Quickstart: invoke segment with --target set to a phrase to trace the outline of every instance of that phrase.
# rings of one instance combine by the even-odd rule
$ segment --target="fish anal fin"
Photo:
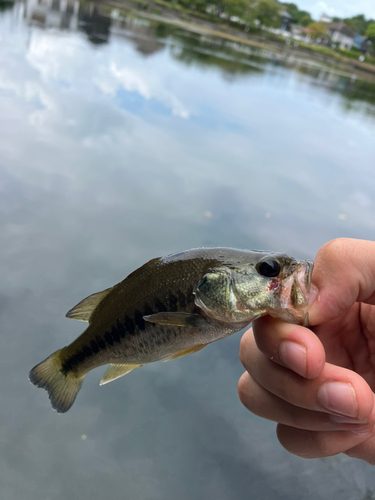
[[[197,345],[187,349],[182,350],[164,359],[163,358],[163,362],[168,362],[177,359],[181,358],[194,353],[204,348],[204,347],[209,344],[199,344]]]
[[[188,326],[193,327],[202,328],[205,322],[205,320],[198,314],[178,312],[160,312],[158,313],[149,315],[142,317],[145,321],[161,325],[180,326]]]
[[[85,298],[69,311],[66,315],[67,318],[76,319],[76,320],[89,322],[91,316],[93,312],[98,305],[102,300],[113,288],[109,288],[103,291],[95,293]]]
[[[125,375],[130,372],[136,368],[143,366],[143,364],[111,364],[101,380],[100,383],[101,386],[106,384],[119,378]]]

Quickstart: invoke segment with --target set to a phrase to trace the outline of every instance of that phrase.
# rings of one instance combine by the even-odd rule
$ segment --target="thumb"
[[[364,302],[370,304],[375,304],[375,242],[362,240],[340,238],[326,243],[319,251],[315,259],[312,282],[318,289],[318,297],[309,309],[309,322],[311,326],[320,324],[336,318],[351,307],[356,302]]]

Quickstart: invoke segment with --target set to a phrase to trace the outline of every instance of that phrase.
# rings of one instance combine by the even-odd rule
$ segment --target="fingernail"
[[[367,420],[360,420],[356,418],[353,418],[336,415],[329,415],[330,420],[334,423],[343,424],[366,424],[367,422]]]
[[[280,346],[279,351],[281,360],[287,367],[291,369],[295,372],[304,377],[306,376],[306,348],[300,344],[290,341],[283,341]]]
[[[311,284],[309,296],[309,305],[312,305],[318,296],[319,292],[318,288],[315,285]]]
[[[326,409],[337,414],[349,417],[356,417],[358,414],[358,406],[354,389],[351,384],[339,382],[327,382],[320,387],[317,394],[317,399],[319,404]]]
[[[349,431],[352,433],[359,436],[363,436],[370,435],[373,429],[372,427],[369,427],[361,429],[356,429]]]

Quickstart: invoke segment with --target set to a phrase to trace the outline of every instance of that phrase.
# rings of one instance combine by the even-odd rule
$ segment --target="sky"
[[[300,0],[295,2],[301,10],[307,10],[314,18],[318,19],[323,12],[329,15],[340,17],[351,17],[355,15],[363,13],[368,18],[375,18],[375,4],[374,0],[329,0],[325,1],[319,0]]]

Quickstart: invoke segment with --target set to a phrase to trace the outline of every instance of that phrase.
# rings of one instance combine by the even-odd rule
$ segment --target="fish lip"
[[[308,316],[309,298],[311,286],[311,279],[313,268],[313,262],[309,261],[297,261],[296,266],[289,275],[288,277],[280,282],[280,305],[282,310],[285,310],[280,316],[289,321],[297,323],[304,326],[308,326]]]
[[[309,303],[309,298],[311,287],[311,281],[314,264],[310,261],[303,261],[298,263],[297,270],[297,279],[301,290],[304,295],[306,303],[301,311],[301,314],[303,311],[302,325],[307,327],[309,323],[308,311]]]

